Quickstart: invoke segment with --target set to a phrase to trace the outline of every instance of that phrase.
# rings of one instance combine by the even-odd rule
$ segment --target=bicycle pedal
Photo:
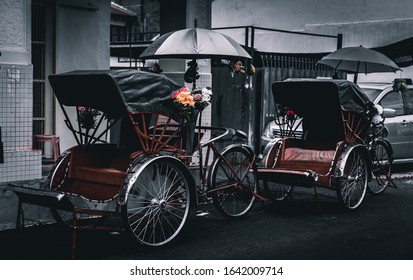
[[[198,217],[202,217],[206,216],[210,214],[208,211],[197,211],[196,217],[197,216]]]

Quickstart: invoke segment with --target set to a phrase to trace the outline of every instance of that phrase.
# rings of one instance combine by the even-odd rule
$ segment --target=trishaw
[[[65,117],[65,122],[78,144],[62,153],[50,172],[41,190],[15,185],[8,187],[17,194],[21,203],[30,203],[49,207],[58,221],[76,230],[83,229],[105,229],[104,220],[109,216],[119,216],[123,222],[119,229],[127,229],[139,243],[149,246],[160,246],[169,243],[181,232],[189,215],[190,207],[213,201],[220,213],[227,217],[240,217],[247,213],[254,201],[255,181],[250,171],[255,158],[254,154],[248,146],[242,143],[246,138],[245,134],[235,129],[195,126],[199,110],[188,110],[177,105],[173,98],[182,87],[163,75],[132,70],[112,70],[108,71],[76,71],[49,76],[49,80]],[[219,151],[214,143],[226,139],[234,143]],[[201,137],[208,129],[219,134],[205,141]],[[196,150],[199,158],[196,163],[193,159]]]
[[[276,123],[287,130],[282,133],[288,137],[276,138],[268,143],[264,149],[261,162],[256,165],[255,172],[258,183],[262,182],[265,195],[274,200],[282,200],[289,196],[295,187],[305,187],[313,189],[317,200],[317,187],[336,191],[339,199],[344,206],[349,209],[355,209],[361,204],[367,190],[374,194],[382,193],[387,186],[392,185],[391,180],[392,148],[386,138],[386,130],[384,126],[380,108],[372,103],[357,85],[346,80],[314,79],[290,79],[282,82],[275,82],[272,86],[272,91],[277,108]],[[393,112],[385,110],[384,116]],[[302,130],[297,133],[297,128]]]

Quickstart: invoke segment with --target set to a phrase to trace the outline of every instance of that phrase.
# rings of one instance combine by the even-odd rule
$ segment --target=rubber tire
[[[159,157],[151,160],[147,163],[143,163],[132,177],[136,179],[128,192],[126,202],[121,208],[124,225],[136,240],[142,245],[150,247],[159,247],[167,244],[176,238],[183,228],[185,224],[190,211],[190,185],[183,170],[181,165],[177,163],[177,159],[166,157]]]
[[[367,161],[365,156],[361,149],[355,148],[350,153],[345,163],[344,172],[343,176],[338,180],[337,195],[340,201],[344,207],[351,210],[355,209],[360,206],[364,198],[367,189],[368,177],[368,173]]]
[[[222,189],[222,190],[211,192],[212,199],[216,208],[220,214],[227,218],[233,219],[242,217],[248,213],[252,206],[255,200],[255,196],[252,195],[252,192],[256,192],[256,186],[253,172],[250,170],[252,161],[254,160],[253,154],[247,149],[241,146],[234,146],[221,153],[222,157],[217,157],[211,166],[209,174],[209,190],[223,187],[228,184],[234,184],[237,186]],[[241,180],[241,181],[234,176],[233,169]],[[230,164],[228,165],[224,162],[224,158]],[[229,167],[231,164],[232,170]]]
[[[376,195],[383,193],[389,185],[391,181],[392,169],[392,151],[387,142],[379,139],[379,140],[374,141],[372,149],[371,157],[372,161],[372,173],[373,177],[371,181],[368,185],[368,189],[369,193]]]

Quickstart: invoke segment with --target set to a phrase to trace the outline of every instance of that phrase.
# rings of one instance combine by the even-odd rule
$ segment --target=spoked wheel
[[[211,166],[209,174],[209,190],[216,208],[224,217],[231,218],[241,217],[247,213],[253,205],[255,198],[252,193],[256,191],[256,187],[253,173],[250,171],[252,162],[254,158],[253,154],[241,146],[234,146],[224,151],[221,155],[221,157],[217,157]]]
[[[57,192],[67,178],[69,165],[70,165],[70,152],[67,151],[61,155],[55,163],[47,178],[46,183],[46,187],[51,190],[56,190]],[[73,228],[73,212],[55,209],[56,208],[51,208],[51,213],[54,218],[58,223],[70,228]],[[98,215],[84,214],[77,214],[77,218],[80,223],[95,221],[103,216]]]
[[[383,193],[390,183],[392,172],[392,152],[390,148],[387,143],[382,140],[378,140],[373,143],[372,152],[372,173],[373,177],[371,181],[368,185],[368,191],[373,194],[379,194]]]
[[[277,183],[266,180],[263,181],[264,189],[267,197],[273,201],[281,201],[285,199],[289,194],[291,194],[293,187],[289,185]]]
[[[50,172],[46,180],[46,186],[51,190],[58,190],[62,185],[67,178],[69,165],[70,165],[70,152],[65,152],[58,158]],[[54,208],[50,208],[52,215],[57,222],[67,227],[72,228],[73,226],[73,213],[66,211],[58,210]]]
[[[58,190],[66,179],[68,174],[68,170],[70,162],[70,152],[65,152],[57,159],[47,177],[45,187],[51,190]]]
[[[190,207],[190,195],[189,184],[185,176],[184,172],[177,159],[166,157],[159,157],[148,161],[138,168],[131,180],[133,184],[129,190],[126,202],[122,207],[122,214],[124,222],[132,234],[141,244],[149,246],[162,246],[173,240],[183,228],[189,214]]]
[[[339,180],[337,188],[337,193],[338,197],[344,206],[349,209],[356,209],[361,203],[364,198],[366,192],[368,180],[367,171],[367,162],[365,156],[357,149],[353,149],[350,153],[345,163],[343,176]]]

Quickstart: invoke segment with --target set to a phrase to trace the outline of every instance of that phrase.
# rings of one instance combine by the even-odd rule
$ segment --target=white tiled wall
[[[32,151],[32,112],[33,92],[32,88],[33,78],[33,69],[31,65],[22,65],[0,64],[0,125],[2,129],[2,140],[4,148],[4,163],[0,165],[0,183],[16,181],[37,179],[41,178],[41,152],[36,150]]]

